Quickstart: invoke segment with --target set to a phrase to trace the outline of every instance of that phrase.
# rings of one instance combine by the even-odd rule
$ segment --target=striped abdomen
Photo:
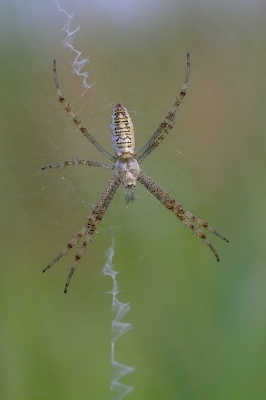
[[[116,155],[120,158],[125,159],[133,157],[134,153],[135,145],[133,124],[128,112],[120,102],[115,107],[112,114],[110,124],[110,130],[112,142],[112,145]]]

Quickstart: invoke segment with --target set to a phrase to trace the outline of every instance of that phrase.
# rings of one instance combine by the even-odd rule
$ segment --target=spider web
[[[265,398],[265,257],[264,235],[265,165],[265,5],[260,1],[126,1],[66,1],[58,3],[69,15],[76,14],[69,28],[80,28],[71,44],[90,60],[79,72],[88,72],[87,85],[93,84],[84,94],[83,77],[73,73],[74,53],[62,45],[66,16],[53,1],[37,2],[1,1],[0,2],[1,58],[1,190],[2,261],[1,266],[2,338],[1,399],[50,399],[110,398],[110,328],[112,319],[109,277],[101,276],[113,238],[115,242],[114,268],[120,273],[116,277],[120,290],[119,301],[131,304],[130,317],[133,329],[117,341],[116,359],[124,365],[135,365],[135,372],[120,379],[124,384],[136,388],[126,397],[131,399],[166,398],[233,399]],[[229,245],[209,235],[222,260],[218,263],[205,245],[138,184],[134,203],[126,207],[122,190],[118,191],[72,281],[67,296],[63,294],[65,280],[75,253],[75,249],[44,275],[40,272],[84,224],[110,176],[110,171],[83,166],[40,172],[41,167],[64,159],[79,158],[107,161],[80,134],[60,108],[53,83],[52,60],[56,58],[60,85],[67,99],[99,142],[110,152],[109,121],[114,105],[119,101],[128,109],[134,124],[137,150],[144,145],[170,108],[184,81],[187,51],[191,54],[191,73],[188,92],[178,111],[178,117],[173,131],[143,163],[142,168],[190,211],[204,219],[230,239]]]

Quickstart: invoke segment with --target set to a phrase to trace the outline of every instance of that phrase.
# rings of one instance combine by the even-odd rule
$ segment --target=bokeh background
[[[0,106],[1,246],[0,282],[1,325],[0,348],[0,395],[3,400],[92,399],[120,398],[109,390],[113,371],[110,362],[111,323],[114,316],[111,310],[112,279],[102,274],[109,249],[114,239],[114,267],[118,272],[119,300],[131,304],[131,310],[123,319],[134,327],[116,343],[116,360],[136,369],[120,381],[135,388],[126,398],[139,400],[172,399],[229,400],[266,399],[266,250],[265,241],[266,211],[265,157],[266,61],[266,3],[260,0],[202,1],[163,0],[127,1],[61,1],[60,5],[70,14],[75,13],[69,29],[80,28],[71,44],[91,59],[84,69],[89,72],[88,83],[94,85],[83,94],[82,78],[72,73],[75,54],[62,44],[67,16],[53,1],[0,0]],[[135,128],[137,150],[146,142],[168,111],[184,80],[187,51],[191,54],[190,86],[178,116],[174,130],[141,166],[147,172],[189,210],[200,216],[230,239],[229,245],[215,237],[211,238],[222,260],[218,264],[207,246],[187,229],[141,186],[137,185],[135,202],[127,207],[121,189],[117,193],[65,295],[63,289],[75,249],[44,275],[40,272],[63,248],[84,224],[110,175],[110,171],[80,166],[41,172],[40,167],[57,161],[79,157],[106,161],[76,129],[59,105],[52,78],[52,60],[56,57],[60,83],[66,97],[97,139],[110,151],[109,122],[113,107],[119,100],[129,109]]]

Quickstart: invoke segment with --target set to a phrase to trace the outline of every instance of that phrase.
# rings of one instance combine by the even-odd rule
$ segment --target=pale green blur
[[[266,399],[265,372],[266,303],[265,188],[265,64],[265,11],[259,2],[175,2],[166,1],[163,7],[155,2],[149,14],[147,8],[126,20],[117,8],[117,18],[75,1],[66,4],[68,13],[76,12],[71,27],[81,26],[73,43],[90,61],[84,68],[89,71],[88,83],[96,83],[83,96],[82,79],[73,74],[70,63],[75,57],[60,41],[66,36],[62,30],[67,17],[51,2],[40,2],[38,6],[25,3],[25,10],[14,1],[1,8],[0,20],[1,176],[1,275],[0,279],[1,327],[0,395],[2,400],[95,399],[112,399],[109,389],[112,373],[110,365],[111,300],[111,278],[101,276],[108,248],[115,241],[114,267],[118,272],[119,300],[131,303],[131,310],[123,319],[134,327],[117,342],[116,357],[119,362],[135,367],[135,373],[122,380],[136,389],[125,398],[141,400],[173,399],[210,400]],[[68,100],[97,139],[110,151],[109,121],[114,105],[120,101],[128,109],[134,123],[137,150],[144,145],[170,108],[185,76],[187,51],[191,56],[191,73],[188,92],[172,133],[141,166],[185,207],[211,224],[230,240],[228,244],[208,234],[221,259],[219,265],[209,249],[141,186],[137,185],[135,202],[127,208],[120,188],[87,251],[65,295],[62,290],[76,250],[43,275],[41,271],[63,248],[84,224],[110,175],[110,171],[81,166],[41,172],[40,167],[69,158],[85,158],[106,161],[81,135],[60,108],[53,83],[52,62],[56,57],[60,84]]]

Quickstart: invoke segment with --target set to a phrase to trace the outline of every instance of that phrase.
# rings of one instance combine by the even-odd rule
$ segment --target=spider
[[[80,159],[74,160],[68,160],[43,167],[42,170],[46,170],[63,166],[74,165],[78,164],[110,169],[114,171],[92,212],[88,218],[86,223],[55,259],[54,259],[44,268],[43,273],[51,267],[57,262],[75,246],[81,238],[85,235],[83,242],[76,255],[65,284],[64,293],[67,293],[68,287],[75,270],[91,238],[95,231],[97,226],[102,219],[120,184],[122,184],[125,195],[126,204],[134,200],[135,187],[137,181],[143,185],[169,210],[186,226],[190,228],[193,232],[205,242],[214,254],[218,262],[220,260],[217,252],[205,234],[198,226],[202,227],[228,243],[228,239],[211,227],[208,223],[189,212],[139,167],[140,163],[157,147],[171,130],[175,121],[177,109],[185,95],[187,90],[190,71],[190,55],[187,53],[187,63],[185,79],[181,90],[172,107],[163,121],[155,131],[149,140],[138,152],[134,152],[135,145],[133,124],[127,110],[121,103],[116,104],[111,117],[110,126],[111,139],[115,155],[111,154],[102,147],[89,131],[81,122],[78,117],[66,101],[61,91],[59,84],[56,67],[56,60],[53,61],[53,75],[58,97],[62,106],[84,136],[107,158],[114,163],[113,165],[102,163],[97,161]]]

